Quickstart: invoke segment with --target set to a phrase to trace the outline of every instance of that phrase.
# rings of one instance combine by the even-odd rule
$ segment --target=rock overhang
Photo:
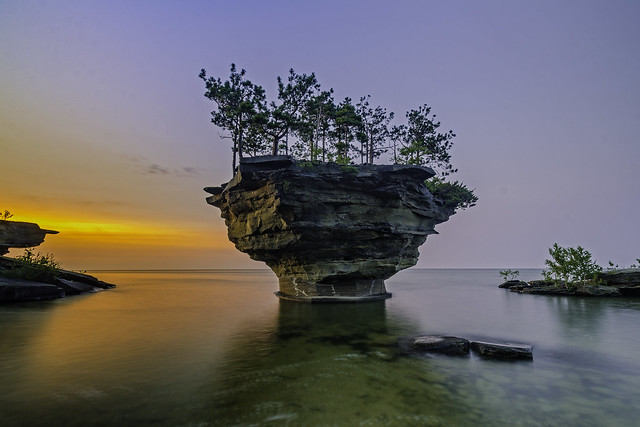
[[[419,255],[418,248],[430,234],[435,234],[435,225],[447,220],[453,211],[444,209],[435,203],[424,182],[435,174],[431,168],[408,165],[344,165],[316,162],[297,162],[286,155],[243,159],[232,180],[217,187],[207,187],[207,203],[219,208],[228,228],[228,236],[238,250],[246,253],[253,259],[265,262],[278,276],[280,283],[279,295],[291,299],[321,298],[331,300],[336,298],[364,300],[386,294],[383,281],[402,269],[415,265]],[[362,283],[377,281],[378,285],[368,287]]]

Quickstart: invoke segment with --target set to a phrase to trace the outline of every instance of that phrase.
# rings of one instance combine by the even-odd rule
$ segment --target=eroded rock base
[[[358,297],[336,296],[319,297],[317,296],[311,297],[286,295],[279,291],[274,294],[284,300],[309,303],[360,303],[384,300],[392,297],[392,293],[387,293],[374,295],[370,295]]]
[[[295,278],[284,277],[279,279],[280,285],[280,291],[275,293],[279,298],[301,302],[325,303],[340,302],[364,302],[373,301],[390,298],[391,294],[386,291],[384,280],[380,279],[374,279],[368,280],[364,279],[348,280],[341,281],[338,283],[326,283],[308,282]]]

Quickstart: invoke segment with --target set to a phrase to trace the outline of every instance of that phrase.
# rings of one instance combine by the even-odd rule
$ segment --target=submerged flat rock
[[[501,344],[476,341],[472,341],[470,344],[471,349],[473,350],[481,356],[485,358],[498,359],[526,359],[528,360],[533,358],[532,347],[528,345],[518,344]]]
[[[428,335],[415,337],[412,344],[414,349],[418,351],[444,354],[451,355],[465,355],[469,354],[470,343],[467,339],[450,336],[444,336]]]

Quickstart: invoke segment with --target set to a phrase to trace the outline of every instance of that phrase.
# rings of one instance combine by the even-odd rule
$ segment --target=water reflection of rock
[[[360,400],[373,387],[381,391],[385,388],[377,379],[394,358],[396,337],[390,329],[384,300],[367,304],[303,304],[282,299],[279,303],[279,315],[274,325],[247,325],[247,329],[238,333],[230,344],[221,364],[212,374],[215,382],[202,393],[209,394],[213,405],[209,411],[212,417],[228,424],[243,424],[261,421],[276,416],[282,421],[292,421],[300,416],[324,412],[326,408],[350,399]],[[319,418],[332,424],[331,412]]]
[[[388,312],[385,301],[367,304],[304,304],[280,300],[278,320],[269,326],[249,325],[232,340],[221,363],[211,372],[211,381],[197,395],[210,402],[203,419],[214,419],[222,425],[260,425],[272,422],[296,425],[345,425],[350,424],[381,425],[455,425],[456,414],[462,412],[466,418],[476,420],[478,425],[486,425],[492,415],[485,415],[480,407],[470,407],[469,400],[477,377],[467,359],[446,357],[399,357],[398,336],[416,334],[415,325]]]
[[[308,345],[323,344],[339,345],[351,347],[354,351],[365,352],[374,351],[376,347],[389,347],[389,341],[383,338],[388,337],[387,315],[384,300],[365,305],[345,304],[330,304],[322,307],[316,304],[301,304],[288,301],[281,301],[280,305],[278,322],[275,335],[278,342],[283,343],[292,339],[303,339]]]
[[[348,354],[368,355],[373,354],[384,359],[392,359],[396,352],[397,333],[389,331],[389,327],[385,300],[367,304],[302,304],[282,299],[279,303],[277,322],[270,325],[255,325],[237,333],[225,358],[233,365],[246,364],[246,368],[266,367],[273,365],[292,363],[325,357],[330,354]],[[243,366],[234,366],[232,370],[242,370]],[[262,359],[266,355],[270,356],[266,359]]]

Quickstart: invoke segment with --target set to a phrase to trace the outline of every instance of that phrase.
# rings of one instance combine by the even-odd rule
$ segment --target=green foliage
[[[318,162],[314,161],[300,161],[296,164],[301,168],[307,170],[316,170],[318,167]]]
[[[375,158],[377,158],[388,149],[385,145],[390,136],[389,124],[394,117],[394,112],[387,113],[386,109],[378,106],[374,109],[370,107],[369,101],[370,95],[365,97],[361,97],[359,102],[356,106],[357,112],[361,119],[362,126],[359,134],[361,163],[366,163],[373,164]]]
[[[4,272],[5,276],[19,279],[42,282],[51,282],[57,276],[60,263],[54,260],[53,255],[49,254],[34,253],[34,248],[29,248],[24,250],[24,254],[15,258],[17,264],[9,270]]]
[[[343,165],[342,164],[341,169],[343,172],[352,173],[356,173],[358,172],[358,168],[356,166],[350,165]]]
[[[437,131],[442,124],[436,120],[436,115],[431,115],[431,108],[424,104],[417,109],[406,112],[407,126],[397,127],[398,136],[402,145],[399,152],[399,162],[404,164],[425,165],[437,170],[439,176],[443,177],[456,172],[451,163],[451,157],[449,152],[453,145],[454,132],[450,130],[444,133]]]
[[[13,215],[10,211],[6,210],[4,210],[4,213],[0,214],[0,220],[7,220],[12,217],[13,217]]]
[[[425,181],[427,188],[437,202],[446,208],[452,209],[455,211],[459,209],[466,209],[475,206],[478,200],[477,196],[462,183],[457,181],[451,182],[447,182],[442,179],[437,177],[434,177]]]
[[[603,270],[592,258],[593,255],[580,246],[573,248],[570,247],[564,248],[555,243],[548,249],[552,259],[544,260],[549,269],[543,272],[544,279],[556,281],[556,283],[563,282],[567,288],[578,284],[597,283],[597,274]]]
[[[260,111],[264,110],[266,101],[264,89],[245,78],[246,73],[244,69],[238,72],[235,64],[231,64],[230,75],[229,79],[223,82],[220,78],[207,77],[203,68],[198,76],[205,82],[206,91],[203,95],[216,104],[217,109],[211,112],[211,122],[222,129],[228,131],[233,143],[233,168],[235,172],[236,155],[242,158],[246,148],[255,153],[261,152],[265,149],[256,126],[261,120]]]
[[[505,269],[507,270],[501,270],[499,273],[503,280],[507,281],[516,280],[519,276],[519,270]]]

